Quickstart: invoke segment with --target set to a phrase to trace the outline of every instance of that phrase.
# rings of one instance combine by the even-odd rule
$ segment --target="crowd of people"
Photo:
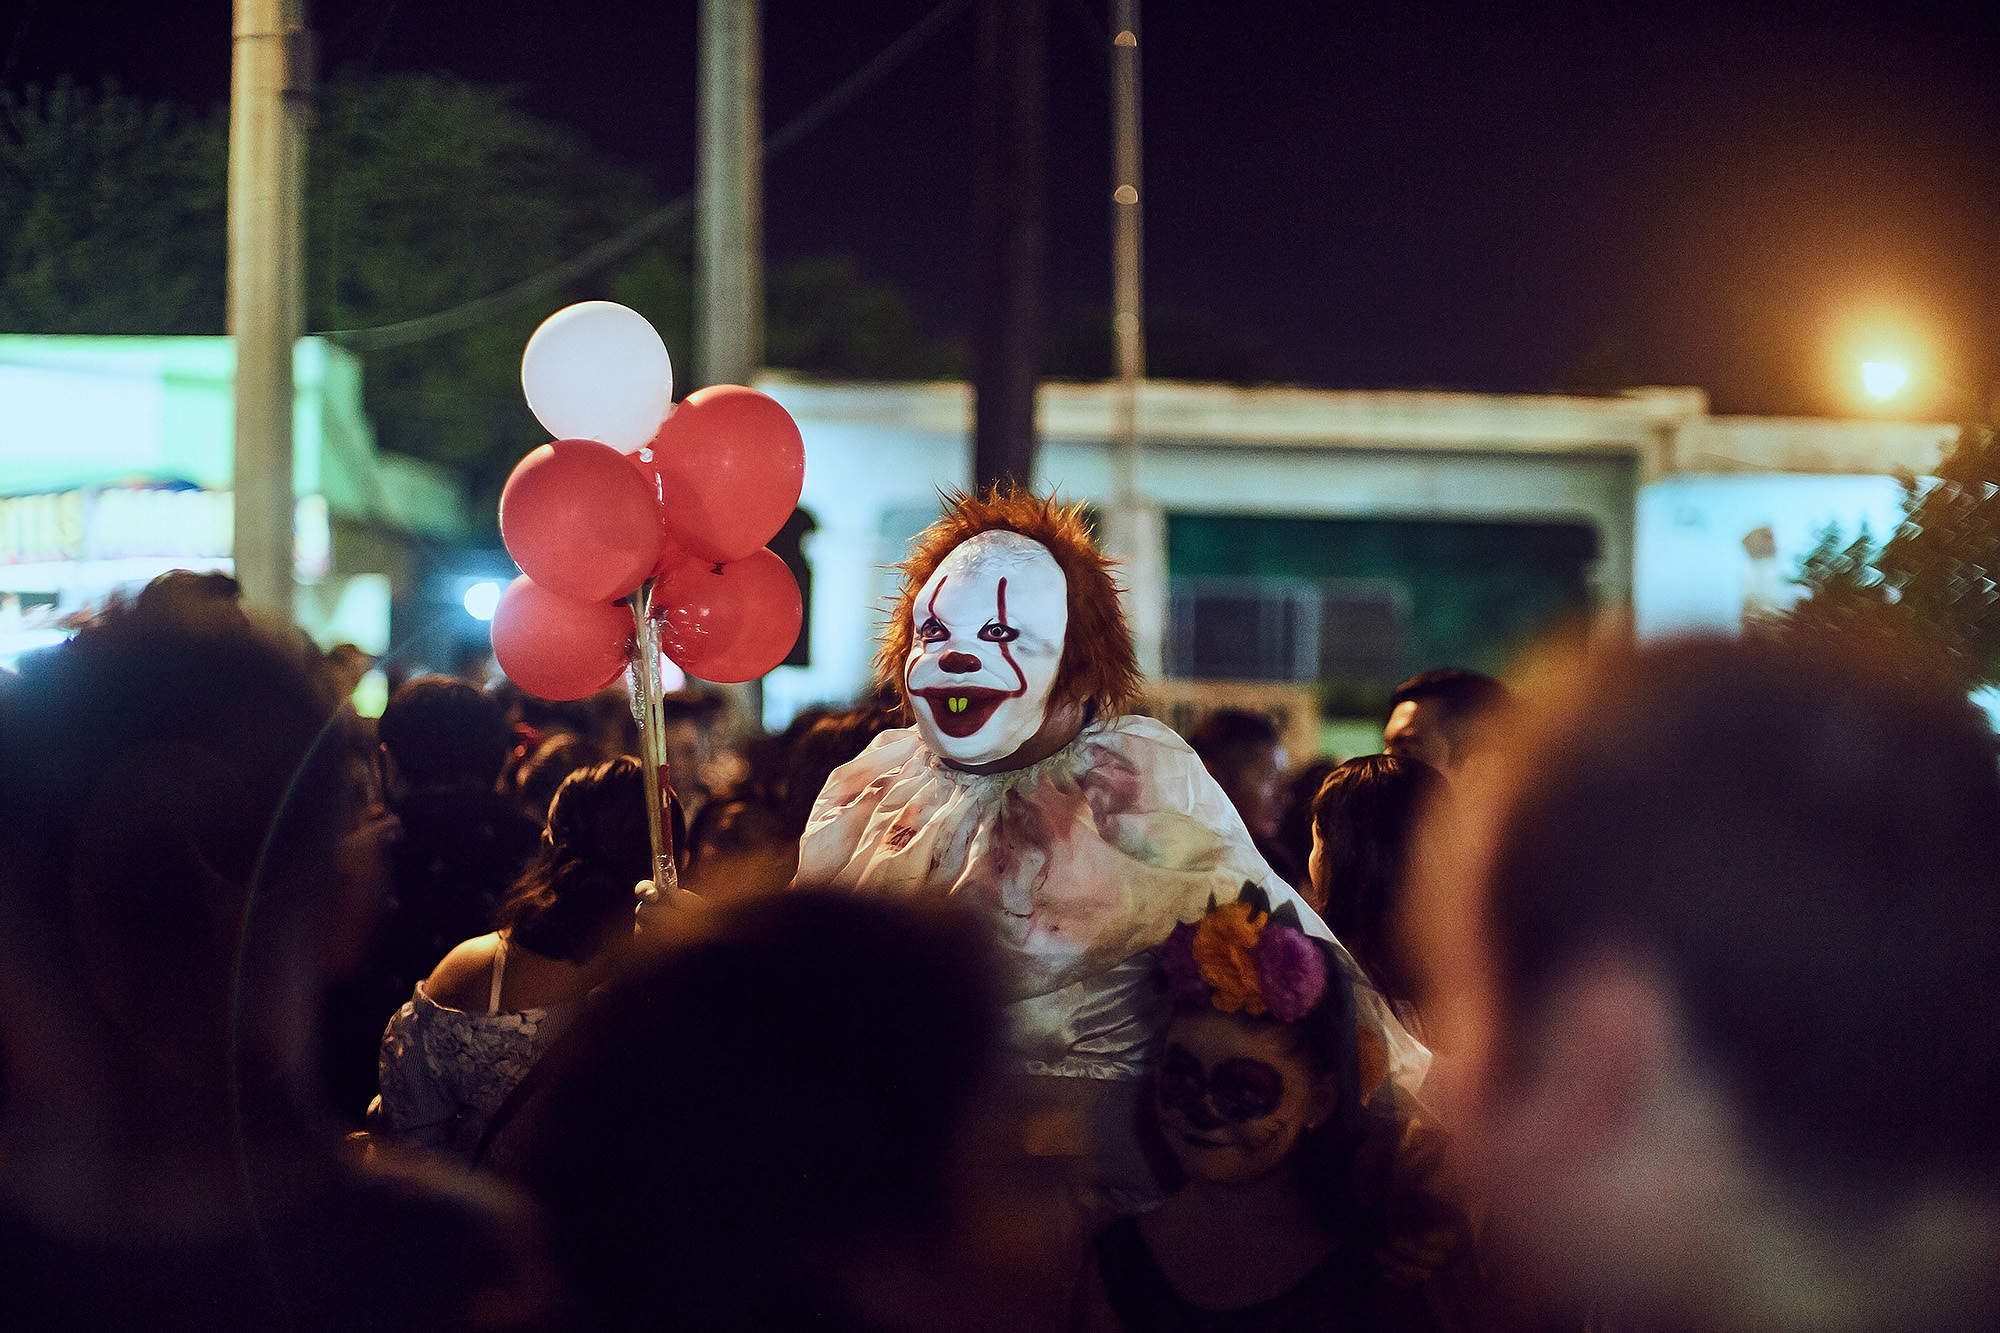
[[[1968,1329],[2000,1327],[2000,946],[2000,770],[1993,733],[1969,702],[1870,644],[1801,653],[1763,640],[1606,644],[1516,691],[1469,670],[1429,671],[1393,693],[1381,753],[1290,765],[1270,718],[1221,708],[1186,739],[1263,859],[1304,906],[1256,888],[1179,924],[1143,958],[1162,1023],[1129,1128],[1157,1188],[1140,1203],[1085,1188],[1077,1107],[1024,1073],[1007,1015],[1017,986],[988,919],[953,895],[858,894],[801,876],[799,848],[833,775],[907,725],[893,699],[803,713],[785,732],[726,745],[715,699],[668,702],[678,895],[661,904],[631,714],[617,695],[561,706],[447,675],[405,681],[373,723],[347,708],[354,663],[245,614],[227,578],[169,575],[0,681],[0,1325],[28,1329],[1151,1330]],[[1430,1052],[1423,1078],[1396,1077],[1366,1005],[1384,1005]]]

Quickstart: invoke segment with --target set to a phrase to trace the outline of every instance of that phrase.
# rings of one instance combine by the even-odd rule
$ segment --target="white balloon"
[[[669,354],[656,330],[639,313],[613,302],[589,301],[565,307],[544,321],[527,343],[522,360],[522,384],[528,404],[540,423],[557,439],[592,439],[628,452],[648,442],[658,430],[670,407],[673,377]]]

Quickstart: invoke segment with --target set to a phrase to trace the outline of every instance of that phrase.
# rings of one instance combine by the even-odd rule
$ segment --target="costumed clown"
[[[878,658],[880,677],[900,691],[916,726],[882,733],[864,753],[829,776],[802,838],[797,882],[885,894],[949,894],[973,900],[995,920],[1018,982],[1010,1020],[1027,1072],[1063,1081],[1090,1125],[1089,1168],[1114,1209],[1142,1208],[1159,1190],[1133,1135],[1137,1099],[1173,1002],[1154,982],[1159,947],[1176,927],[1255,885],[1273,908],[1293,907],[1309,934],[1333,940],[1323,922],[1264,861],[1231,803],[1186,743],[1162,722],[1126,713],[1141,683],[1117,588],[1080,509],[1010,488],[949,498],[945,516],[916,539]],[[1371,991],[1360,999],[1363,1045],[1380,1053],[1372,1076],[1414,1091],[1430,1058]]]

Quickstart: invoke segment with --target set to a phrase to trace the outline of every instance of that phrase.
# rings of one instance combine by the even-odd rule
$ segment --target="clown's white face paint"
[[[1061,657],[1067,625],[1067,583],[1062,569],[1044,545],[1012,531],[991,531],[969,538],[951,551],[919,591],[912,608],[912,645],[905,667],[905,684],[923,740],[936,753],[960,765],[982,765],[1006,759],[1039,732]]]

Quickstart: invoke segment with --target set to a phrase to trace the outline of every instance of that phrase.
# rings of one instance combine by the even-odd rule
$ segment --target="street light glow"
[[[1885,400],[1897,393],[1908,380],[1908,370],[1903,366],[1895,363],[1882,361],[1866,361],[1861,366],[1863,385],[1868,395],[1878,401]]]
[[[502,591],[500,583],[493,581],[482,581],[473,584],[466,589],[463,598],[464,609],[471,617],[482,622],[491,621],[495,615]]]

